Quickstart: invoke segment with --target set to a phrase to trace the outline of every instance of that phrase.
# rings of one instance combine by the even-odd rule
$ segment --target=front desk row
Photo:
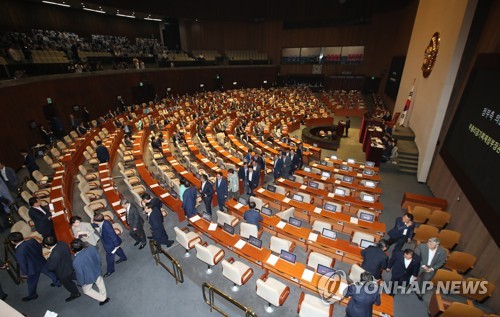
[[[235,261],[234,258],[224,259],[225,252],[220,248],[203,241],[198,233],[191,231],[186,227],[181,229],[175,226],[176,240],[186,251],[186,257],[189,257],[189,251],[196,248],[197,258],[208,265],[207,274],[212,274],[212,266],[222,263],[222,270],[223,276],[230,280],[233,284],[232,291],[237,292],[239,287],[247,283],[253,275],[253,269],[246,264],[240,261]],[[290,293],[290,288],[286,285],[273,277],[269,277],[269,271],[266,269],[264,274],[256,281],[256,293],[267,302],[266,311],[273,312],[273,306],[280,307],[285,301]],[[321,298],[302,292],[298,305],[298,314],[302,317],[312,316],[317,317],[329,317],[333,316],[334,304],[326,304]],[[272,236],[270,242],[270,257],[274,256],[272,252],[278,253],[287,253],[291,256],[295,256],[290,252],[294,250],[295,244],[287,240]],[[315,265],[327,269],[331,269],[336,261],[326,256],[316,252],[311,252],[308,257],[308,266]],[[256,228],[244,229],[253,231],[256,236],[250,235],[247,244],[255,245],[255,241],[262,242],[255,237],[260,236],[259,231],[255,225],[240,223],[243,225],[252,226]],[[199,229],[195,222],[202,220],[200,216],[194,216],[189,221],[197,230]],[[233,250],[244,248],[236,243]],[[208,235],[216,230],[215,228],[209,228]],[[217,227],[217,223],[211,223],[211,225]],[[345,289],[341,285],[339,289]],[[232,222],[230,218],[228,222]]]

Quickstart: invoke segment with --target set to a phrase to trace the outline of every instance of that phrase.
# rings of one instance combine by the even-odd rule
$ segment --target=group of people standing
[[[296,150],[295,149],[287,150],[275,155],[274,160],[273,174],[275,182],[280,177],[285,178],[293,174],[296,170],[301,168],[303,164],[303,153],[302,144],[299,144]]]

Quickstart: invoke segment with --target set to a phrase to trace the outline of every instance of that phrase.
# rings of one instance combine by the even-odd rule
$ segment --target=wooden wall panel
[[[478,257],[478,261],[471,274],[477,277],[483,277],[494,283],[497,287],[492,298],[485,304],[500,313],[500,292],[498,288],[500,284],[500,270],[497,269],[500,262],[500,249],[491,236],[455,179],[439,154],[440,146],[448,131],[466,85],[469,76],[478,54],[487,53],[500,53],[500,34],[498,30],[498,21],[500,17],[500,2],[492,1],[491,8],[485,8],[484,25],[475,31],[470,31],[478,33],[471,35],[478,41],[471,47],[466,47],[463,58],[465,62],[459,71],[458,79],[453,92],[443,125],[440,137],[441,142],[438,144],[427,182],[434,195],[448,200],[449,210],[452,214],[452,219],[449,227],[462,233],[462,238],[457,248],[459,250],[471,253]],[[456,198],[460,196],[460,202]]]

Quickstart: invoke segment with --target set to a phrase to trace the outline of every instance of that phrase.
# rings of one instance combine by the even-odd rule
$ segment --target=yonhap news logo
[[[472,279],[470,280],[442,281],[431,282],[433,281],[413,282],[384,281],[376,282],[354,283],[356,286],[350,289],[352,294],[360,294],[358,293],[372,294],[377,292],[391,294],[414,294],[423,295],[428,291],[434,289],[438,294],[453,295],[483,295],[488,293],[488,281],[484,280]],[[322,275],[318,283],[317,288],[322,300],[326,304],[335,304],[343,299],[347,288],[349,284],[353,284],[344,271],[339,270]]]

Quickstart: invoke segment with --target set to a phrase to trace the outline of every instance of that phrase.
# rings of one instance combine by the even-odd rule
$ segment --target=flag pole
[[[408,117],[408,113],[410,108],[411,103],[414,90],[414,88],[416,79],[415,77],[408,97],[406,101],[405,106],[402,113],[401,113],[399,121],[399,126],[405,126],[406,118]]]

